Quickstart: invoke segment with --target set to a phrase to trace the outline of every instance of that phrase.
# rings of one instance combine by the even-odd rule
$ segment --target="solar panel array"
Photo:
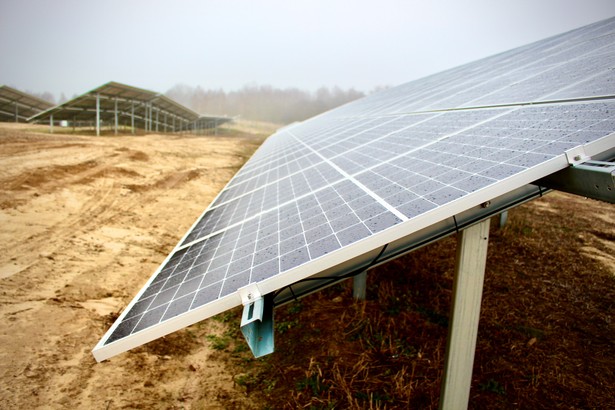
[[[102,360],[180,328],[241,304],[237,289],[256,283],[263,294],[281,291],[323,273],[339,275],[361,266],[385,245],[407,238],[497,197],[512,192],[569,165],[570,152],[602,158],[615,154],[615,19],[610,19],[369,96],[304,122],[282,129],[269,138],[226,186],[181,241],[93,351],[96,358]]]
[[[0,85],[0,121],[20,122],[24,122],[30,117],[53,106],[51,103],[29,94],[5,85]]]
[[[151,121],[157,131],[159,124],[161,130],[184,130],[195,125],[200,129],[216,126],[231,121],[230,117],[202,116],[167,97],[159,93],[115,82],[109,82],[55,107],[48,106],[43,112],[38,112],[28,120],[32,122],[48,122],[51,118],[55,121],[95,121],[97,109],[97,96],[99,100],[98,117],[103,121],[113,121],[116,116],[127,121],[132,119],[136,126],[146,128],[145,122]]]

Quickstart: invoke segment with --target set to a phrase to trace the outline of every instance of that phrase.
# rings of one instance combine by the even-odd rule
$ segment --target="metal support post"
[[[500,213],[499,223],[499,227],[500,229],[504,227],[506,225],[508,218],[508,211],[504,211]]]
[[[98,94],[96,94],[96,136],[100,136],[100,95]]]
[[[353,277],[353,297],[358,300],[366,300],[366,289],[367,275],[367,271],[364,271]]]
[[[144,114],[143,118],[144,124],[144,132],[147,132],[147,125],[148,111],[148,107],[147,103],[144,103]]]
[[[487,219],[463,230],[458,236],[457,255],[447,344],[439,408],[444,410],[455,409],[467,409],[469,399],[479,320],[488,244],[490,219]]]
[[[160,110],[158,109],[156,109],[156,125],[155,127],[157,133],[159,130],[159,114]]]
[[[147,107],[146,122],[147,122],[146,131],[149,132],[151,131],[151,125],[152,111],[152,107],[150,103],[147,103]]]
[[[134,136],[135,132],[134,114],[134,101],[135,100],[131,101],[131,125],[132,133]]]
[[[118,135],[118,102],[117,98],[115,98],[114,117],[114,134],[117,135]]]
[[[53,114],[51,114],[50,117],[50,132],[52,135],[54,131],[53,128]]]
[[[18,123],[19,121],[19,105],[16,101],[15,106],[15,122]]]

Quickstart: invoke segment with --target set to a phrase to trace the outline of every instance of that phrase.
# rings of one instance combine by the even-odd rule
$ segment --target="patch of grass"
[[[316,395],[320,395],[324,391],[328,390],[328,387],[321,384],[317,376],[310,376],[297,382],[297,390],[304,390],[308,389],[311,390],[312,394]]]
[[[226,349],[230,346],[231,338],[225,335],[224,336],[214,335],[207,335],[206,338],[210,344],[211,347],[215,350],[221,351]]]
[[[274,330],[277,334],[282,335],[286,333],[290,330],[298,327],[302,324],[301,323],[298,318],[293,320],[277,322],[274,323]]]

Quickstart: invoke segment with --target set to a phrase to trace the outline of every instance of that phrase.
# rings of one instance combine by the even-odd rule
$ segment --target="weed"
[[[294,320],[287,321],[283,321],[279,322],[274,325],[276,333],[280,334],[281,335],[285,333],[291,329],[294,328],[298,327],[300,325],[300,321],[298,319],[294,319]]]
[[[206,339],[210,342],[210,346],[215,350],[222,351],[220,350],[225,350],[229,345],[231,340],[228,336],[208,335],[207,334]]]
[[[489,379],[486,383],[479,384],[479,388],[483,391],[486,391],[495,393],[499,395],[506,395],[506,392],[504,387],[497,381],[493,379]]]
[[[305,378],[297,382],[297,389],[301,391],[308,389],[316,396],[319,396],[330,388],[328,385],[324,384],[322,380],[319,375],[315,374]]]

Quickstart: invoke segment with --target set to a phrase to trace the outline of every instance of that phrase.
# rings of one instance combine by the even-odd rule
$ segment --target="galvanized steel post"
[[[458,236],[457,255],[447,342],[439,408],[444,410],[455,409],[464,410],[468,406],[480,313],[489,235],[490,218],[462,230]]]
[[[100,136],[100,96],[97,92],[96,97],[96,135],[99,136]]]

